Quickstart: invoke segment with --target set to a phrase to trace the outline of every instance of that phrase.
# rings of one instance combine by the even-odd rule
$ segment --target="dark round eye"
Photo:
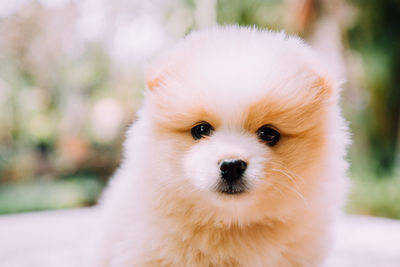
[[[272,147],[272,146],[276,145],[280,138],[280,133],[276,130],[270,127],[272,126],[268,125],[264,125],[258,129],[257,133],[259,137],[262,141],[266,142],[266,144]]]
[[[197,140],[203,138],[204,136],[208,136],[212,134],[213,128],[209,123],[204,122],[195,126],[191,129],[191,133],[194,139]]]

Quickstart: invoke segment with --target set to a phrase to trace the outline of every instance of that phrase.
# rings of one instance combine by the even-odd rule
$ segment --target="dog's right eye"
[[[192,128],[191,131],[192,137],[196,140],[203,138],[204,136],[208,136],[211,135],[212,131],[214,130],[212,126],[208,123],[204,122],[202,123],[197,125]]]

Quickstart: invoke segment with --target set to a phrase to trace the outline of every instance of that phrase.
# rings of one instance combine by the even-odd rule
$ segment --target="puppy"
[[[346,163],[344,159],[347,140],[347,130],[338,105],[340,84],[308,46],[296,37],[289,37],[281,33],[232,26],[214,28],[192,33],[174,47],[158,56],[148,68],[146,78],[147,90],[143,105],[138,113],[138,119],[128,131],[123,162],[111,182],[100,204],[103,219],[100,223],[94,266],[132,267],[137,266],[317,266],[322,262],[329,246],[330,223],[344,199]]]

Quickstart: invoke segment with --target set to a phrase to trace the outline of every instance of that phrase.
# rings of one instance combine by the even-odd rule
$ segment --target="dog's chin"
[[[224,181],[221,181],[216,185],[215,190],[219,195],[227,197],[236,197],[240,195],[245,195],[249,191],[248,187],[245,182],[241,181],[231,184]]]

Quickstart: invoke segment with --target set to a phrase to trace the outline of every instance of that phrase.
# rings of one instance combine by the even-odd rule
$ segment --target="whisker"
[[[274,189],[281,194],[283,198],[287,198],[287,196],[275,185],[271,183],[268,183],[269,187],[270,185],[272,189]]]
[[[308,210],[311,210],[311,207],[305,197],[297,190],[285,184],[281,183],[278,183],[283,186],[284,186],[290,190],[294,193],[303,201],[305,205]]]
[[[301,181],[303,183],[305,183],[305,181],[302,177],[290,170],[283,164],[281,162],[275,161],[271,161],[272,165],[273,164],[279,165],[277,167],[283,168],[287,173]]]
[[[277,169],[270,169],[272,170],[283,174],[289,179],[293,182],[297,189],[299,189],[299,185],[298,184],[293,177],[288,174],[290,173],[288,173],[283,170]]]

